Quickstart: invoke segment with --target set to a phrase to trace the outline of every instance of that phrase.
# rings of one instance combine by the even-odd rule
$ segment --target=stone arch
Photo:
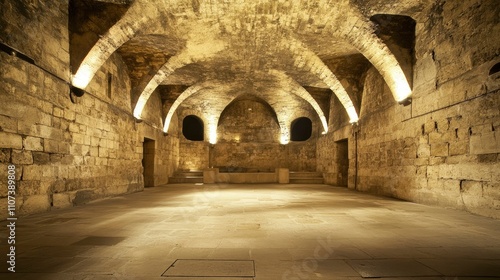
[[[280,78],[280,81],[282,81],[282,87],[289,88],[292,93],[300,97],[310,104],[316,112],[322,124],[324,130],[324,134],[328,132],[328,126],[325,114],[315,99],[311,95],[307,90],[306,90],[292,78],[285,73],[281,71],[275,70],[271,70],[270,73]]]
[[[163,131],[166,133],[168,131],[170,124],[173,115],[177,109],[184,101],[185,100],[191,96],[204,88],[202,85],[197,84],[190,87],[185,90],[174,102],[171,107],[170,107],[165,119]]]
[[[363,16],[357,8],[350,6],[346,8],[347,18],[354,19],[350,21],[340,21],[341,27],[332,32],[344,39],[366,57],[382,76],[389,87],[395,100],[400,102],[410,97],[412,93],[411,89],[405,74],[399,62],[396,57],[385,43],[376,34],[376,29],[373,22]]]
[[[249,94],[245,94],[237,97],[227,104],[221,112],[219,116],[218,129],[218,137],[228,141],[246,142],[250,141],[265,142],[270,142],[277,143],[279,139],[279,133],[281,133],[281,126],[278,113],[275,110],[265,99],[255,95]],[[220,128],[229,128],[229,130]]]
[[[99,39],[84,58],[75,74],[72,77],[72,85],[81,89],[85,89],[98,70],[105,62],[119,47],[132,38],[140,31],[157,29],[161,22],[159,19],[163,10],[147,1],[136,0],[132,4],[123,17],[106,32],[103,37]]]
[[[205,29],[200,29],[195,32],[192,37],[198,39],[186,42],[186,47],[178,54],[172,57],[153,75],[146,75],[139,85],[134,91],[140,94],[132,115],[138,119],[140,119],[142,111],[145,105],[152,93],[164,79],[171,75],[176,70],[184,66],[197,62],[201,62],[210,58],[225,48],[225,44],[220,40],[214,37],[201,36]],[[200,42],[198,38],[199,38],[204,38]],[[214,34],[209,32],[208,34]]]
[[[305,44],[298,40],[294,40],[290,39],[292,43],[283,42],[283,45],[287,46],[288,50],[292,53],[294,60],[294,66],[300,69],[302,69],[314,74],[328,86],[338,98],[348,114],[351,123],[357,122],[359,118],[358,114],[350,97],[343,86],[334,74],[316,54],[308,48]]]

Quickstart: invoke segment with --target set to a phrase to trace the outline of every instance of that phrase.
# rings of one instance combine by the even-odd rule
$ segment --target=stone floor
[[[1,279],[91,279],[237,280],[362,279],[366,278],[409,279],[500,279],[500,221],[472,215],[464,212],[432,207],[359,193],[342,188],[323,185],[206,185],[178,184],[147,189],[143,192],[100,201],[74,208],[18,218],[16,232],[16,274],[7,272],[5,262],[7,248],[5,244],[6,230],[2,230],[1,260],[2,264]]]

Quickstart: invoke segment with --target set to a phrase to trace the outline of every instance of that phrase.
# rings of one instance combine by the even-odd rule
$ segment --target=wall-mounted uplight
[[[70,90],[69,94],[71,102],[73,103],[77,103],[76,97],[82,97],[85,93],[85,91],[83,89],[76,87],[72,85],[70,85]]]
[[[70,90],[73,95],[77,97],[82,97],[85,93],[86,92],[82,89],[75,86],[70,86]]]
[[[412,102],[412,98],[410,97],[408,97],[404,99],[397,102],[401,105],[406,106],[407,106],[411,104]]]

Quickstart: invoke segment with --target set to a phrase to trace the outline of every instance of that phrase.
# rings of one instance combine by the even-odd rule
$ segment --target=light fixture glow
[[[143,109],[147,101],[147,99],[142,96],[141,96],[138,101],[134,109],[133,116],[138,119],[140,119],[142,114]]]
[[[391,90],[393,91],[393,95],[394,95],[397,102],[401,102],[409,98],[412,94],[412,92],[405,75],[402,70],[399,66],[397,67],[393,67],[390,71],[392,80],[394,81]]]
[[[88,65],[82,65],[78,70],[76,74],[72,76],[72,80],[71,81],[72,85],[76,87],[81,89],[85,89],[89,83],[93,75],[93,71],[91,67]]]
[[[321,133],[324,134],[328,133],[328,128],[327,121],[325,116],[320,116],[320,119],[323,126],[324,131]]]
[[[168,133],[169,126],[171,121],[172,115],[173,114],[168,114],[165,120],[165,122],[163,130],[164,133]]]
[[[216,144],[217,140],[217,126],[213,124],[210,124],[209,127],[209,143],[212,144]]]
[[[359,119],[359,118],[354,107],[353,106],[346,108],[349,117],[350,119],[349,123],[357,123]]]
[[[285,131],[284,131],[281,133],[280,142],[283,146],[284,145],[288,144],[290,142],[289,133]]]

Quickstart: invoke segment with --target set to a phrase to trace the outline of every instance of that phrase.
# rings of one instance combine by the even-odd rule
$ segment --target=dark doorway
[[[204,125],[202,120],[198,117],[193,115],[188,115],[190,116],[186,116],[183,120],[183,125],[182,132],[185,138],[192,141],[203,141],[204,139]]]
[[[293,121],[291,125],[291,141],[304,141],[308,140],[311,136],[312,132],[312,122],[309,118],[305,117],[300,117]]]
[[[155,185],[154,182],[154,177],[155,155],[155,141],[151,139],[145,138],[144,137],[143,150],[143,156],[142,163],[143,167],[144,185],[146,187],[152,187]]]
[[[336,154],[335,159],[337,167],[338,172],[337,177],[337,183],[339,186],[343,186],[347,187],[348,183],[349,158],[348,149],[348,142],[347,138],[342,140],[336,142]]]

